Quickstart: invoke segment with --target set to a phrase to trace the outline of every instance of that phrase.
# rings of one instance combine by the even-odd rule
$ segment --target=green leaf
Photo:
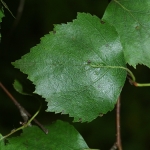
[[[73,126],[68,123],[62,122],[63,121],[58,121],[47,127],[49,129],[49,133],[47,135],[41,130],[36,126],[28,127],[23,130],[23,132],[20,137],[15,137],[8,139],[8,143],[9,142],[5,147],[5,150],[47,150],[78,150],[87,149],[88,147],[83,138],[82,137]]]
[[[4,150],[4,140],[0,140],[0,149]],[[0,139],[3,138],[2,134],[0,134]]]
[[[142,2],[138,0],[127,1],[123,0],[113,0],[109,5],[106,10],[103,17],[103,20],[108,22],[112,24],[116,29],[120,36],[123,48],[124,48],[124,53],[125,59],[128,64],[134,66],[135,68],[137,64],[143,64],[149,67],[150,67],[150,16],[150,1],[148,0],[143,0]]]
[[[3,8],[0,3],[0,24],[2,21],[3,16],[4,18],[4,13]],[[0,42],[1,40],[1,33],[0,35]],[[0,28],[1,30],[1,25]]]
[[[45,98],[48,103],[47,111],[57,113],[68,114],[72,117],[74,117],[74,121],[91,121],[101,114],[104,114],[113,109],[118,97],[120,93],[126,77],[126,72],[124,69],[120,69],[120,66],[125,68],[125,63],[121,44],[117,33],[113,26],[112,26],[107,23],[103,24],[98,17],[83,13],[79,13],[77,19],[70,23],[55,26],[54,31],[42,38],[40,44],[32,48],[30,53],[25,55],[19,60],[11,64],[20,69],[24,73],[28,74],[28,78],[36,85],[35,93],[41,95]]]
[[[24,92],[23,89],[22,85],[18,80],[14,80],[13,86],[15,90],[19,93],[23,95],[31,95],[29,94]]]
[[[2,6],[0,4],[1,9],[0,7],[0,24],[2,21],[3,16],[4,18],[4,11]]]

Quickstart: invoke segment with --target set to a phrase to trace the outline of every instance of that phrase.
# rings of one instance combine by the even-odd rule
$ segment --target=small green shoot
[[[13,17],[14,19],[15,17],[11,11],[10,10],[6,3],[2,0],[0,0],[2,4],[10,13]]]

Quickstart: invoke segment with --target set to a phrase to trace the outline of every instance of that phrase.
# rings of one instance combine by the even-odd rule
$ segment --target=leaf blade
[[[116,31],[113,27],[106,23],[104,24],[100,24],[100,20],[96,16],[92,16],[89,14],[79,13],[77,19],[72,22],[74,23],[69,23],[55,26],[55,34],[51,32],[50,34],[41,39],[41,43],[32,49],[30,53],[22,57],[22,59],[17,61],[12,64],[17,68],[18,68],[23,72],[27,74],[29,79],[36,85],[35,93],[41,95],[45,98],[48,103],[48,107],[47,111],[53,112],[57,113],[68,114],[72,117],[74,117],[74,121],[80,121],[84,122],[87,121],[91,121],[97,117],[101,114],[104,114],[113,109],[125,80],[126,75],[126,71],[118,68],[115,69],[104,67],[93,68],[91,64],[97,65],[102,64],[106,66],[124,66],[125,68],[125,63],[121,45],[120,40]]]
[[[150,45],[150,17],[149,13],[150,5],[149,1],[147,0],[142,1],[142,3],[139,1],[133,1],[113,0],[109,5],[106,10],[103,17],[104,22],[105,20],[111,24],[115,27],[120,37],[121,42],[124,49],[124,54],[126,62],[134,67],[138,64],[142,64],[147,66],[150,67],[150,61],[149,63],[150,55],[149,49]]]
[[[75,150],[79,150],[88,148],[87,144],[86,143],[82,137],[73,126],[68,123],[59,120],[47,127],[50,132],[47,135],[42,132],[37,126],[33,126],[25,128],[23,131],[23,132],[20,137],[18,137],[8,138],[9,143],[5,146],[3,147],[7,150],[11,149],[12,150],[18,149],[19,150],[25,150],[29,149],[36,150],[46,150],[50,149],[55,150],[65,149],[66,150],[70,150],[74,149]]]
[[[15,78],[13,85],[14,89],[19,93],[23,95],[30,95],[31,97],[31,94],[29,94],[23,91],[23,87],[21,83],[16,79]]]

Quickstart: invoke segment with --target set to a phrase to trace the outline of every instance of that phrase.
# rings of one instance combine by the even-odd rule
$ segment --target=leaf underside
[[[143,0],[142,2],[139,0],[133,1],[135,0],[113,0],[108,6],[104,14],[103,19],[103,20],[108,22],[113,25],[116,29],[120,37],[124,52],[125,59],[128,64],[133,66],[134,68],[138,64],[142,64],[147,66],[150,67],[150,16],[150,1],[148,0]]]
[[[21,83],[17,80],[14,80],[13,86],[15,90],[19,93],[23,95],[31,95],[23,91],[23,87]]]
[[[8,142],[5,147],[4,143],[3,145],[3,141],[0,141],[0,149],[5,150],[62,150],[60,149],[69,150],[78,150],[87,149],[88,147],[86,143],[82,137],[76,130],[73,126],[68,123],[63,122],[61,121],[57,121],[48,127],[49,132],[48,135],[44,134],[45,133],[36,126],[28,127],[24,129],[22,134],[18,137],[8,138]]]
[[[20,69],[23,73],[28,74],[28,79],[32,81],[36,86],[35,92],[45,98],[48,103],[47,111],[57,113],[68,114],[72,117],[74,117],[74,121],[88,122],[93,120],[101,114],[104,114],[113,109],[124,83],[126,76],[126,71],[123,69],[115,68],[111,68],[111,66],[120,66],[125,67],[125,63],[121,44],[117,33],[114,27],[107,23],[100,22],[98,17],[83,13],[78,13],[77,19],[70,23],[55,26],[54,31],[42,38],[40,44],[32,48],[31,51],[20,59],[11,64]]]

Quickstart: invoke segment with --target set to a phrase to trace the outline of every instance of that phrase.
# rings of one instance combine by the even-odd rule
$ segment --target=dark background
[[[1,25],[1,31],[2,37],[0,47],[0,80],[10,92],[18,101],[23,106],[33,115],[39,107],[38,99],[28,96],[24,96],[18,93],[14,90],[12,85],[15,79],[18,79],[24,87],[24,90],[30,92],[34,91],[34,87],[30,81],[26,79],[28,77],[12,67],[11,63],[18,59],[23,55],[29,52],[31,48],[40,42],[40,38],[53,29],[53,24],[57,24],[69,22],[76,18],[77,12],[87,12],[96,15],[101,18],[109,2],[106,0],[41,0],[26,0],[21,18],[16,26],[15,21],[9,12],[5,9],[5,16]],[[127,150],[149,150],[150,148],[150,88],[138,88],[131,86],[126,80],[126,82],[121,95],[121,120],[122,140],[123,148]],[[90,123],[74,123],[75,127],[82,135],[91,149],[92,148],[98,148],[102,150],[109,150],[115,141],[115,108],[113,111],[108,113],[102,117],[97,119]],[[13,129],[18,127],[19,123],[22,119],[18,110],[1,88],[0,90],[0,132],[4,135],[8,133]],[[72,122],[72,118],[69,118],[68,115],[54,115],[54,113],[46,113],[46,103],[45,102],[42,110],[36,118],[43,124],[51,124],[54,120],[59,119],[66,121]],[[150,82],[150,70],[144,66],[137,66],[136,70],[129,66],[128,67],[132,70],[136,77],[138,82]],[[6,3],[15,16],[16,16],[20,0],[5,0]]]

